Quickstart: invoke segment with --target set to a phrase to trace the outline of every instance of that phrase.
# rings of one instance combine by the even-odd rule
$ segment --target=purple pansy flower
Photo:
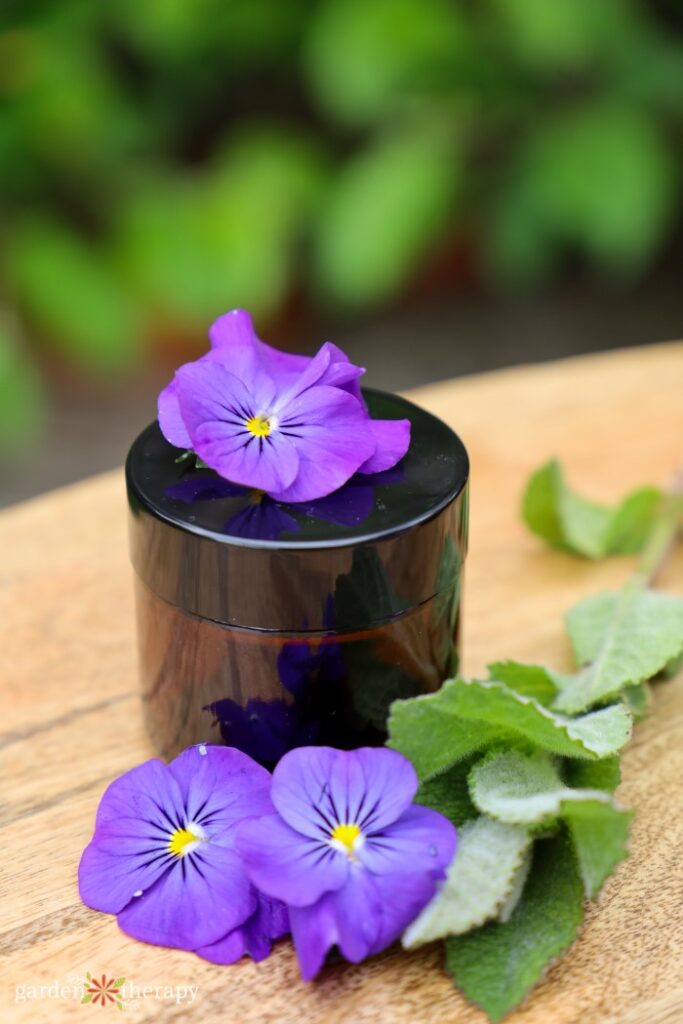
[[[224,747],[201,745],[189,748],[168,765],[154,758],[122,775],[107,788],[98,807],[94,835],[82,855],[78,875],[80,896],[89,907],[116,915],[122,931],[145,942],[197,951],[210,959],[241,956],[245,951],[260,957],[269,951],[271,940],[287,930],[283,908],[260,896],[251,884],[235,847],[236,826],[250,815],[266,814],[273,809],[268,796],[270,775],[241,751]]]
[[[455,853],[455,829],[447,819],[434,810],[411,804],[419,783],[413,767],[401,754],[385,748],[364,748],[347,752],[325,747],[298,748],[284,756],[272,775],[271,797],[277,813],[246,821],[238,829],[237,846],[252,881],[262,893],[287,903],[292,933],[304,980],[316,976],[330,948],[336,945],[348,960],[356,962],[389,946],[431,899]]]
[[[209,945],[198,948],[195,952],[205,959],[217,964],[233,964],[247,954],[256,962],[263,960],[270,954],[273,941],[287,935],[290,931],[287,907],[279,901],[269,899],[258,892],[256,910],[242,925],[229,933],[222,939]]]
[[[373,473],[393,467],[407,451],[410,438],[409,420],[384,421],[371,419],[357,383],[363,368],[354,366],[337,346],[327,342],[313,359],[278,352],[257,339],[249,314],[237,309],[221,317],[210,329],[211,351],[199,359],[180,368],[169,386],[159,396],[158,412],[160,428],[169,443],[194,451],[224,478],[265,491],[279,500],[292,502],[311,501],[334,492],[356,472]]]

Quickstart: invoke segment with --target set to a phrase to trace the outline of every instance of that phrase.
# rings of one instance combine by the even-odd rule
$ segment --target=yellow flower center
[[[271,432],[271,426],[270,421],[268,418],[260,416],[254,416],[245,421],[245,425],[248,431],[255,437],[263,437],[268,436]]]
[[[190,847],[194,848],[194,845],[204,841],[204,837],[197,834],[186,828],[177,829],[171,834],[168,845],[168,851],[180,857],[189,851]]]
[[[358,840],[361,835],[361,829],[355,824],[337,824],[331,834],[331,839],[344,849],[350,858],[351,857]]]

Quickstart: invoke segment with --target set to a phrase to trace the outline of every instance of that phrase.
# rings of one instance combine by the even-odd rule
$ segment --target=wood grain
[[[220,969],[186,953],[137,944],[120,933],[114,920],[81,906],[74,879],[79,853],[89,838],[98,797],[110,779],[153,753],[143,732],[136,680],[131,575],[127,557],[123,474],[115,472],[7,510],[0,516],[1,714],[0,721],[2,954],[1,1021],[59,1022],[96,1011],[64,996],[17,1001],[17,986],[64,985],[90,971],[125,977],[139,986],[200,986],[192,1006],[149,996],[125,1011],[130,1019],[275,1024],[347,1024],[476,1024],[485,1018],[455,992],[440,970],[440,951],[434,947],[410,956],[392,951],[360,967],[332,966],[315,986],[300,983],[291,949],[284,943],[267,962]],[[683,461],[683,344],[675,344],[501,372],[423,388],[411,396],[459,430],[472,458],[472,527],[464,610],[464,669],[470,675],[500,656],[547,661],[560,669],[570,664],[561,613],[583,596],[623,582],[632,561],[622,557],[597,565],[546,550],[523,530],[517,514],[521,489],[529,472],[552,454],[562,457],[575,484],[597,498],[613,499],[640,482],[667,482]],[[621,801],[637,809],[631,856],[608,885],[599,907],[591,909],[581,939],[509,1022],[523,1024],[675,1024],[683,1015],[683,677],[658,689],[653,717],[639,726],[625,759]],[[683,592],[683,557],[679,551],[661,581],[663,588]]]

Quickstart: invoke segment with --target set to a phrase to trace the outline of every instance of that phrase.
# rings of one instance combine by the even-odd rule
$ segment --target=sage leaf
[[[560,463],[553,459],[540,468],[529,480],[522,500],[522,512],[524,520],[531,531],[556,548],[596,559],[612,554],[637,552],[641,549],[651,529],[661,502],[662,494],[657,488],[645,487],[634,491],[613,508],[587,500],[568,487]]]
[[[615,791],[621,780],[621,773],[619,757],[613,756],[596,761],[574,760],[565,762],[565,773],[568,785],[578,788],[591,788],[600,789],[611,793]]]
[[[491,663],[487,666],[491,679],[504,683],[517,692],[537,699],[541,704],[548,705],[556,698],[557,691],[552,672],[542,666],[525,664],[510,660]]]
[[[621,693],[622,698],[634,717],[634,721],[647,717],[650,711],[652,692],[648,682],[645,681],[638,684],[626,686]]]
[[[531,869],[521,897],[507,922],[489,922],[479,929],[446,940],[446,967],[457,985],[469,999],[483,1009],[495,1024],[519,1003],[536,983],[553,960],[566,950],[576,937],[582,920],[584,891],[575,854],[569,838],[564,831],[550,838],[535,842]]]
[[[628,838],[633,812],[619,808],[603,800],[587,800],[563,805],[562,813],[568,823],[577,858],[586,896],[591,899],[595,898],[606,880],[614,870],[617,864],[628,855]]]
[[[573,789],[563,782],[551,758],[540,751],[529,755],[514,750],[491,755],[475,764],[470,773],[470,793],[473,802],[480,812],[509,825],[531,825],[562,814],[564,805],[574,801],[587,801],[611,804],[611,795],[599,789]]]
[[[391,706],[387,726],[389,737],[387,745],[403,753],[413,764],[421,781],[432,779],[475,752],[483,750],[493,742],[504,738],[504,731],[495,724],[489,725],[478,720],[470,721],[460,717],[451,709],[447,694],[447,687],[454,681],[447,681],[437,693],[394,702]]]
[[[532,698],[515,692],[505,685],[496,681],[466,680],[460,678],[447,681],[437,693],[392,703],[388,725],[389,745],[411,759],[421,780],[432,777],[473,752],[486,749],[493,743],[508,742],[522,738],[545,750],[559,755],[595,759],[607,757],[617,752],[630,738],[632,721],[629,711],[619,703],[574,719],[555,713]]]
[[[577,663],[586,667],[574,675],[552,674],[560,690],[554,705],[557,710],[572,713],[584,711],[592,705],[615,696],[626,687],[636,685],[654,676],[683,651],[683,599],[642,588],[633,582],[620,591],[598,594],[583,600],[567,614],[566,623]]]
[[[486,817],[479,817],[462,826],[458,834],[458,845],[455,858],[449,869],[446,880],[435,896],[408,928],[401,939],[404,948],[411,949],[433,940],[452,935],[459,935],[497,916],[513,892],[516,880],[531,842],[528,830],[522,827],[506,825]]]
[[[470,757],[460,761],[444,772],[422,783],[415,797],[415,802],[434,809],[444,815],[459,829],[466,821],[478,817],[478,812],[471,800],[469,792],[468,776],[477,754],[474,758]]]

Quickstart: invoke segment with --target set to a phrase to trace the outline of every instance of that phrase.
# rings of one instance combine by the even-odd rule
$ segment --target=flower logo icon
[[[86,988],[81,1003],[87,1003],[98,1004],[103,1007],[110,1004],[116,1005],[118,1009],[123,1010],[123,1003],[120,993],[121,988],[125,981],[123,977],[109,979],[106,975],[102,974],[101,979],[95,978],[87,971],[86,976]]]

